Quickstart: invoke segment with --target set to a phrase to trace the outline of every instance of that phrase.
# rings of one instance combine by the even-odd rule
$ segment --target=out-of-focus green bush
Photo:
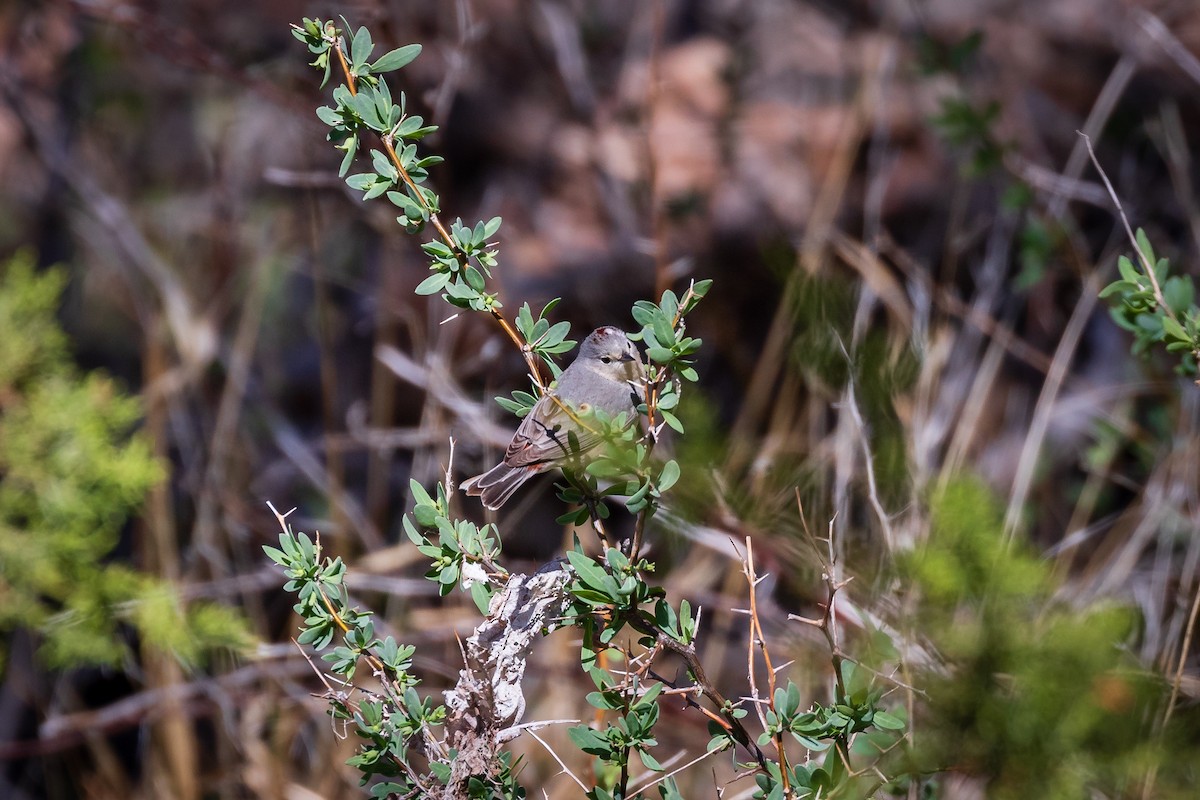
[[[1057,797],[1121,796],[1139,789],[1149,767],[1157,761],[1169,769],[1173,778],[1159,777],[1155,796],[1183,796],[1186,776],[1177,772],[1168,737],[1154,736],[1152,710],[1165,700],[1162,681],[1137,665],[1126,645],[1136,634],[1136,616],[1130,609],[1108,602],[1080,607],[1055,595],[1051,565],[1002,535],[1003,510],[987,489],[972,478],[950,483],[934,502],[929,541],[903,561],[902,573],[915,600],[911,624],[937,653],[940,666],[917,681],[927,695],[926,711],[914,726],[921,772],[963,772],[985,781],[989,798]]]
[[[214,604],[185,605],[169,583],[117,563],[105,563],[149,490],[164,477],[164,465],[153,456],[148,439],[135,431],[142,414],[140,402],[103,374],[82,374],[70,360],[65,337],[54,316],[67,277],[63,269],[35,270],[32,257],[25,253],[0,266],[0,632],[7,634],[19,628],[39,632],[40,655],[52,666],[117,665],[126,657],[135,631],[143,643],[173,654],[186,663],[199,661],[206,649],[243,642],[243,627],[234,613]]]

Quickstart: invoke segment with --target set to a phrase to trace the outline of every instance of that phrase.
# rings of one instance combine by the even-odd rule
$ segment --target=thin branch
[[[643,793],[657,785],[664,782],[719,752],[719,750],[709,750],[699,756],[669,772],[642,786],[631,787],[631,791],[635,793]]]
[[[1132,247],[1149,279],[1157,303],[1172,320],[1178,321],[1177,317],[1166,302],[1157,278],[1154,267],[1139,245],[1117,194],[1109,178],[1096,157],[1090,137],[1081,131],[1076,133],[1083,138],[1091,161],[1099,173],[1120,217]]]
[[[761,702],[757,685],[754,658],[754,648],[756,644],[763,656],[768,675],[768,692],[767,705],[773,713],[777,711],[774,701],[776,672],[772,664],[758,612],[757,599],[757,585],[764,579],[757,576],[754,565],[752,543],[752,538],[748,535],[745,540],[746,549],[743,560],[743,573],[746,577],[749,589],[750,636],[747,645],[748,657],[748,678],[756,711],[765,730],[767,725]],[[790,769],[784,742],[784,733],[781,728],[772,738],[778,755],[782,785],[785,797],[791,797],[792,791],[790,784]]]
[[[766,771],[766,760],[764,755],[740,721],[732,715],[732,705],[708,678],[692,644],[686,645],[672,638],[638,616],[634,615],[628,618],[628,624],[636,630],[654,639],[657,644],[681,657],[686,664],[702,694],[720,709],[720,717],[710,714],[710,718],[720,719],[723,727],[752,754],[762,769]]]
[[[559,765],[563,774],[568,775],[579,787],[585,794],[589,791],[588,787],[568,768],[563,760],[558,755],[532,728],[527,731],[535,740],[539,742]]]

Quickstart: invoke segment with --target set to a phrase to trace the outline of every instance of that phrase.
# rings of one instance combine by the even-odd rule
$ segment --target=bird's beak
[[[621,356],[619,360],[624,363],[631,362],[635,360],[634,356],[627,353]]]

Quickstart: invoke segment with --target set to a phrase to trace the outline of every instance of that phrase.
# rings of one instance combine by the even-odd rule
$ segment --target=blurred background
[[[917,748],[936,769],[896,790],[903,797],[1186,796],[1197,783],[1200,683],[1189,621],[1200,565],[1200,389],[1161,351],[1139,360],[1097,296],[1131,248],[1078,131],[1088,133],[1130,220],[1181,273],[1195,274],[1200,248],[1200,7],[1192,0],[749,0],[368,2],[8,0],[0,8],[0,790],[5,798],[348,798],[364,796],[345,760],[355,747],[328,718],[278,571],[260,551],[279,531],[268,500],[350,565],[352,591],[402,641],[418,646],[416,669],[431,691],[452,683],[478,612],[462,593],[441,600],[400,527],[410,477],[432,486],[450,466],[462,478],[497,459],[516,424],[490,398],[527,385],[522,358],[490,320],[411,293],[427,273],[419,238],[404,235],[389,204],[365,203],[342,182],[315,108],[330,101],[288,23],[343,14],[385,49],[420,41],[425,52],[390,82],[439,131],[424,144],[447,161],[431,170],[446,220],[503,217],[497,280],[507,311],[563,297],[554,314],[572,322],[576,340],[601,323],[633,328],[629,305],[704,277],[716,283],[688,326],[705,344],[680,411],[689,433],[672,444],[684,478],[648,539],[668,596],[705,607],[700,659],[730,697],[746,693],[745,581],[733,542],[754,541],[765,633],[809,701],[828,697],[831,657],[824,639],[787,615],[819,616],[825,589],[810,535],[832,537],[826,554],[853,580],[838,606],[847,652],[905,666]],[[564,632],[541,641],[530,659],[525,720],[587,717],[576,641]],[[498,518],[510,568],[533,571],[567,543],[549,478],[510,501]],[[518,741],[530,796],[573,797],[577,789],[541,747]],[[704,717],[666,703],[661,759],[707,742]],[[685,797],[712,797],[731,773],[725,756],[680,778]],[[1022,672],[1046,697],[1026,703],[989,679]],[[591,767],[559,728],[542,734],[578,773]],[[972,592],[1007,598],[995,615]],[[484,519],[473,499],[457,498],[461,514]]]

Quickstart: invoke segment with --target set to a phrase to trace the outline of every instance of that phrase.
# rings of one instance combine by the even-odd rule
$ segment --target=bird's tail
[[[460,485],[460,489],[470,496],[479,496],[483,505],[487,508],[493,510],[499,509],[520,486],[540,470],[529,467],[512,467],[502,462],[488,471],[465,481]]]

